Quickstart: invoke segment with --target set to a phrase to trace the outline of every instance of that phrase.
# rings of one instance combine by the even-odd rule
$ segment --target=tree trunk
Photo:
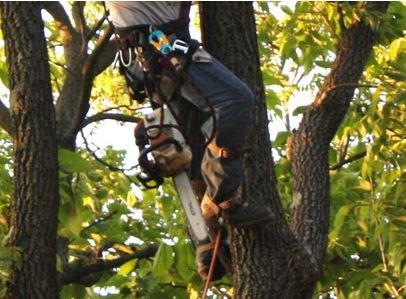
[[[272,157],[264,90],[261,73],[253,8],[251,2],[202,2],[201,9],[201,19],[203,34],[203,43],[210,53],[222,62],[246,83],[254,92],[256,96],[256,104],[254,110],[254,119],[251,132],[248,139],[251,153],[245,160],[245,171],[244,198],[258,205],[270,206],[275,216],[271,224],[242,230],[231,230],[235,294],[236,298],[281,298],[282,288],[288,278],[285,273],[293,252],[302,255],[283,215],[283,211],[277,190]],[[308,259],[302,259],[305,266]]]
[[[56,262],[56,241],[59,197],[58,188],[58,165],[55,128],[54,112],[49,74],[48,56],[44,34],[44,30],[39,3],[31,2],[2,2],[0,5],[3,35],[5,39],[5,46],[11,93],[11,113],[15,126],[15,132],[12,137],[14,152],[14,194],[12,220],[11,226],[12,232],[10,244],[21,249],[22,265],[14,264],[12,268],[12,280],[8,287],[8,297],[13,298],[58,298],[58,292]]]
[[[276,187],[276,180],[273,167],[263,86],[258,55],[255,25],[252,2],[203,2],[201,6],[201,19],[204,45],[209,51],[249,85],[257,97],[253,130],[249,138],[249,144],[253,150],[251,156],[247,157],[245,163],[245,179],[244,192],[246,200],[271,207],[275,217],[271,223],[257,228],[242,230],[233,229],[231,233],[233,258],[235,297],[255,299],[272,298],[311,298],[317,281],[321,274],[322,264],[326,251],[329,222],[329,193],[328,152],[329,144],[346,112],[355,89],[342,86],[357,83],[373,46],[374,36],[372,30],[361,22],[357,22],[343,34],[335,63],[330,74],[312,106],[307,111],[292,144],[292,161],[294,184],[294,221],[292,231],[286,222]],[[388,4],[379,4],[378,9],[383,11]]]

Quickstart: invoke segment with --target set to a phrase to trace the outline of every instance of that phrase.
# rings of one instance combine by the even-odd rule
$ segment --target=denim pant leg
[[[212,62],[192,62],[189,67],[187,72],[192,84],[186,82],[181,87],[181,95],[190,101],[205,112],[210,110],[206,101],[196,91],[197,87],[215,110],[216,117],[215,118],[216,123],[213,127],[213,118],[209,118],[202,126],[202,131],[206,139],[211,138],[214,126],[216,129],[215,142],[219,147],[223,147],[232,151],[242,147],[246,136],[247,136],[252,118],[252,107],[254,100],[254,96],[248,87],[229,70],[213,57]],[[229,199],[233,196],[242,181],[243,175],[243,171],[242,158],[226,159],[217,156],[208,149],[206,149],[203,159],[201,168],[203,177],[207,185],[206,193],[214,202],[219,203]]]

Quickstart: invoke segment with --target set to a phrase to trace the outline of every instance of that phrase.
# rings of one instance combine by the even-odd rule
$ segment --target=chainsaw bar
[[[206,243],[210,240],[206,225],[201,213],[199,205],[189,179],[185,171],[183,171],[172,177],[178,193],[188,221],[189,226],[192,239],[196,246]]]
[[[210,236],[206,225],[201,213],[200,206],[195,193],[193,189],[189,178],[185,170],[183,170],[172,176],[172,178],[179,196],[188,221],[189,231],[191,239],[196,246],[210,242]],[[144,120],[146,128],[158,128],[162,124],[166,126],[174,126],[172,127],[166,127],[166,130],[171,130],[171,134],[181,147],[181,151],[190,150],[181,132],[176,129],[177,123],[174,117],[168,107],[164,106],[164,109],[157,109],[147,115]],[[165,156],[165,153],[172,155],[176,151],[169,151],[168,146],[162,147],[162,151],[161,155]],[[160,151],[159,145],[153,152]],[[155,130],[159,132],[159,128]]]

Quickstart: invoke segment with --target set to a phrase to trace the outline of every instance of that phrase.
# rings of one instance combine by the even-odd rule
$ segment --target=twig
[[[104,113],[98,113],[85,119],[82,123],[80,129],[82,129],[91,123],[103,120],[107,120],[107,119],[120,121],[124,122],[128,122],[137,123],[142,119],[140,118],[124,114]]]
[[[51,59],[49,59],[49,63],[50,62],[53,64],[62,68],[66,71],[69,71],[67,67],[67,66],[62,63],[60,63]]]
[[[338,42],[339,40],[340,42],[341,38],[339,35],[338,36],[332,27],[328,19],[321,11],[317,10],[313,2],[309,2],[313,7],[313,8],[317,14],[318,13],[321,16],[323,21],[325,24],[329,29],[335,38],[336,38]]]
[[[131,111],[138,111],[142,109],[145,109],[145,107],[132,108],[131,106],[127,105],[117,105],[119,106],[110,107],[100,111],[100,112],[97,113],[105,113],[110,111],[119,109],[120,108],[125,108]]]
[[[56,88],[58,92],[59,95],[61,92],[61,88],[59,83],[58,80],[57,76],[54,74],[55,73],[51,71],[51,73],[53,77],[56,87]]]
[[[350,136],[348,135],[346,135],[344,144],[341,144],[339,152],[339,161],[344,161],[347,154],[350,141]]]
[[[213,285],[212,288],[217,294],[224,297],[225,298],[231,298],[227,293],[223,291],[219,288],[218,287]]]
[[[369,88],[374,88],[378,87],[377,85],[369,84],[339,84],[331,87],[325,91],[324,90],[324,94],[326,94],[336,89],[341,88],[358,88],[362,87]]]
[[[103,16],[95,25],[87,34],[85,40],[87,42],[91,40],[95,34],[100,28],[106,19],[107,17],[105,13]]]
[[[362,152],[355,154],[352,156],[348,158],[341,161],[334,165],[329,168],[331,170],[336,170],[347,164],[362,158],[365,156],[366,156],[366,151],[362,151]]]
[[[143,259],[150,258],[155,256],[157,250],[157,246],[152,244],[132,254],[122,256],[113,260],[100,260],[92,264],[85,266],[80,264],[72,265],[68,265],[64,270],[60,277],[60,281],[61,285],[64,285],[72,283],[78,283],[83,280],[87,276],[106,271],[119,267],[129,261],[136,259]]]
[[[96,155],[94,151],[91,150],[89,146],[86,138],[82,130],[80,130],[81,135],[84,141],[85,146],[88,152],[91,154],[94,159],[100,163],[105,166],[111,171],[120,172],[132,183],[137,184],[130,176],[125,173],[125,171],[128,171],[133,169],[137,167],[137,165],[131,167],[126,169],[117,167],[108,163]]]
[[[98,224],[106,221],[110,219],[116,214],[117,214],[117,211],[113,211],[108,214],[102,217],[97,219],[88,225],[87,227],[83,228],[81,232],[84,232],[94,226],[98,225]]]

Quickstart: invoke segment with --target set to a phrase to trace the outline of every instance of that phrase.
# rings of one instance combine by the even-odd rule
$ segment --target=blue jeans
[[[211,57],[211,61],[201,62],[192,61],[187,71],[188,80],[183,83],[180,89],[181,96],[189,101],[199,109],[202,113],[206,113],[210,111],[209,104],[215,109],[215,118],[210,117],[201,125],[201,130],[206,140],[212,137],[214,127],[215,137],[214,142],[220,147],[225,148],[231,151],[241,150],[244,145],[245,139],[249,132],[250,126],[252,119],[252,109],[254,101],[254,96],[250,89],[228,69],[213,57]],[[206,148],[201,165],[201,172],[204,180],[207,186],[206,193],[216,204],[232,198],[242,181],[243,177],[243,162],[241,156],[226,159],[218,156]]]

